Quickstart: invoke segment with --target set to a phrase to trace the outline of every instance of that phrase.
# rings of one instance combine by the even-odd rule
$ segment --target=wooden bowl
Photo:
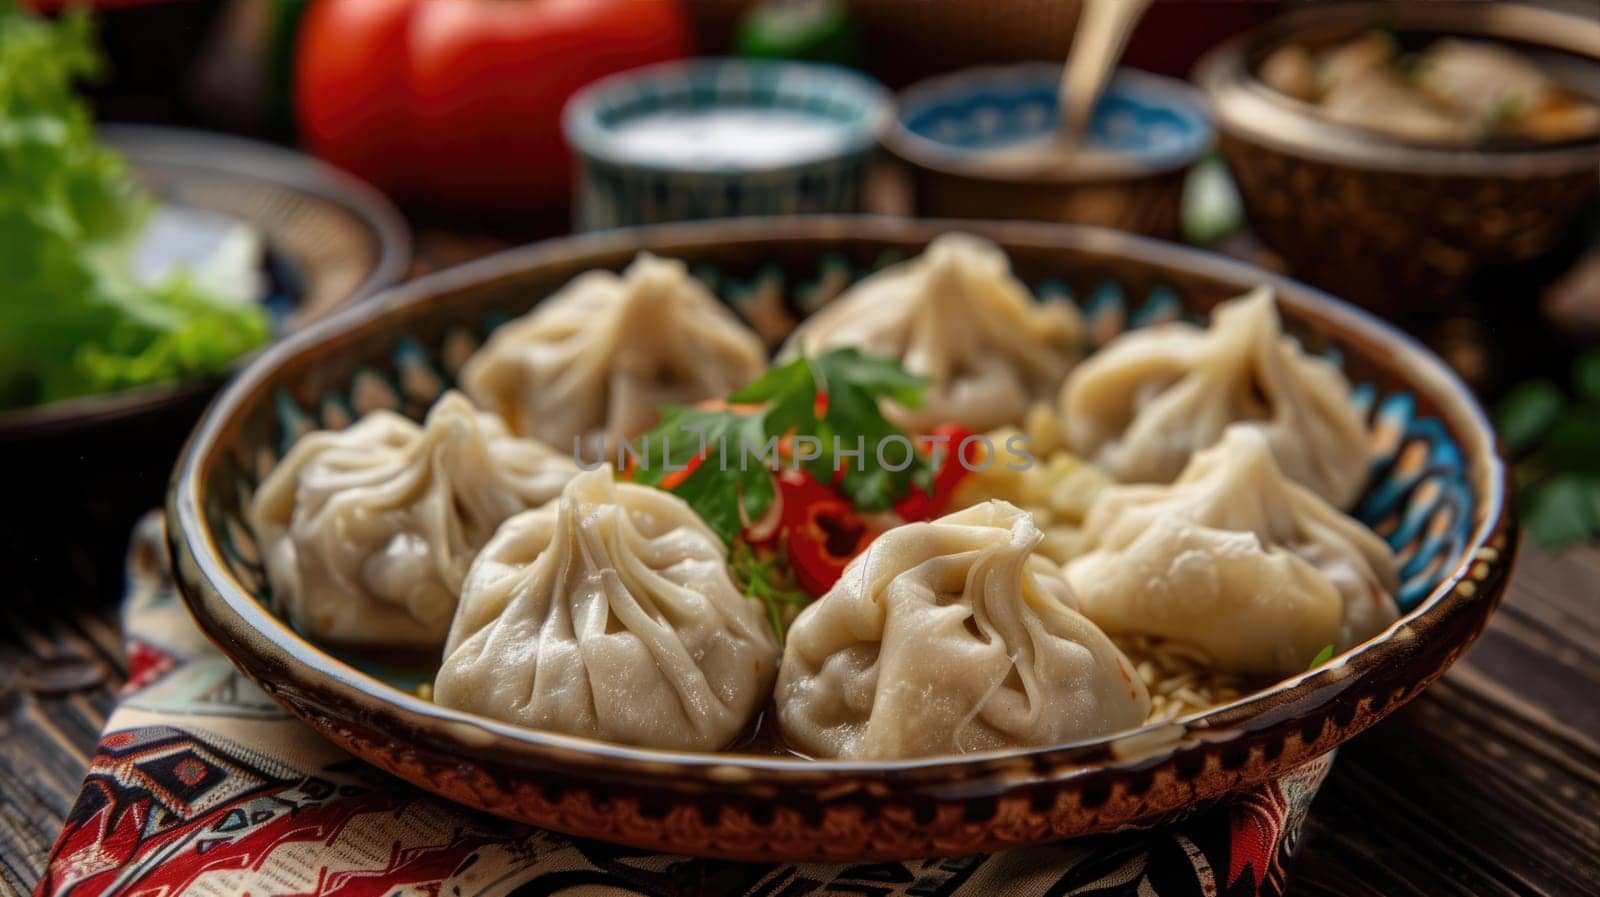
[[[1297,276],[1370,308],[1400,315],[1437,313],[1468,290],[1474,278],[1491,269],[1533,262],[1561,244],[1568,226],[1600,197],[1600,139],[1516,148],[1445,148],[1421,145],[1328,122],[1311,106],[1277,92],[1255,76],[1256,65],[1272,50],[1293,39],[1321,44],[1375,29],[1486,38],[1562,53],[1600,65],[1600,20],[1551,9],[1503,3],[1344,3],[1297,11],[1220,46],[1198,62],[1195,79],[1210,97],[1220,133],[1219,145],[1233,171],[1255,234],[1286,259]]]
[[[167,511],[171,556],[181,591],[202,628],[251,680],[340,747],[437,794],[495,814],[569,833],[658,850],[748,860],[856,861],[970,853],[1167,822],[1242,789],[1283,776],[1376,722],[1423,690],[1476,639],[1504,591],[1516,546],[1504,466],[1484,414],[1448,367],[1398,331],[1315,290],[1218,256],[1104,230],[1024,223],[947,222],[848,217],[714,222],[608,232],[530,246],[413,282],[270,348],[222,394],[193,435],[172,481]],[[300,637],[274,612],[244,508],[254,487],[304,428],[339,424],[377,406],[420,415],[496,322],[522,313],[584,270],[622,267],[641,249],[682,259],[774,343],[800,316],[869,271],[917,252],[941,232],[958,229],[985,234],[1007,249],[1019,278],[1042,294],[1067,294],[1084,304],[1096,345],[1124,329],[1188,310],[1201,311],[1262,282],[1275,285],[1287,326],[1312,350],[1337,353],[1356,387],[1354,399],[1372,422],[1373,483],[1357,511],[1400,551],[1404,616],[1381,634],[1326,664],[1216,709],[1107,738],[1060,745],[898,762],[845,762],[643,749],[527,729],[440,707]]]

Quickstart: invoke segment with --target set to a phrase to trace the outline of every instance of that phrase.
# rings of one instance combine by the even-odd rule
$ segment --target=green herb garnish
[[[1307,668],[1309,670],[1315,669],[1328,661],[1333,655],[1335,651],[1335,647],[1332,643],[1323,647],[1314,657]]]
[[[1496,99],[1490,109],[1478,124],[1478,131],[1483,138],[1494,137],[1501,131],[1515,124],[1526,112],[1525,98],[1517,94],[1504,94]]]
[[[762,601],[766,608],[769,619],[781,648],[786,630],[786,611],[803,609],[814,599],[796,584],[792,571],[780,554],[761,555],[742,539],[735,539],[730,554],[730,565],[739,581],[745,584],[745,597]]]
[[[265,342],[270,332],[265,314],[258,306],[212,295],[181,275],[153,285],[137,282],[130,269],[134,248],[154,203],[134,181],[121,157],[96,141],[88,108],[74,92],[74,81],[95,74],[99,66],[87,17],[72,13],[53,23],[21,10],[10,0],[0,0],[0,408],[93,394],[220,371],[237,356]]]
[[[918,408],[927,381],[907,372],[892,359],[865,356],[851,347],[778,365],[728,399],[729,408],[667,407],[660,425],[634,442],[635,455],[641,459],[632,475],[635,482],[658,487],[705,453],[706,458],[670,490],[687,502],[730,547],[749,522],[759,520],[771,506],[775,491],[772,474],[777,465],[801,468],[822,484],[837,484],[837,490],[860,510],[885,510],[915,487],[931,493],[934,468],[926,455],[915,450],[911,437],[884,417],[878,403],[883,399]],[[785,440],[806,441],[805,449],[786,459],[777,457]],[[859,446],[863,454],[842,458],[835,448],[853,453]]]

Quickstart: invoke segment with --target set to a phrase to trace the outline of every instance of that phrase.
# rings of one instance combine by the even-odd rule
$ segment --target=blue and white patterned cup
[[[876,82],[852,70],[820,64],[730,59],[699,59],[651,66],[603,79],[574,95],[563,113],[563,129],[577,161],[574,225],[578,231],[692,219],[861,211],[866,168],[889,111],[888,93]]]

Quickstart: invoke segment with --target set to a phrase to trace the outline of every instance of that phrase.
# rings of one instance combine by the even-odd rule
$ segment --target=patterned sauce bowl
[[[1184,181],[1191,166],[1210,149],[1214,135],[1201,94],[1183,82],[1135,70],[1123,69],[1114,76],[1093,110],[1083,152],[1066,165],[1047,158],[1016,158],[1014,150],[1052,140],[1058,128],[1059,63],[1039,63],[966,69],[915,84],[897,96],[897,117],[883,138],[888,150],[912,169],[918,213],[923,216],[1054,221],[1105,226],[1168,239],[1178,235]]]
[[[579,231],[684,220],[755,215],[860,212],[867,166],[888,108],[888,95],[876,82],[851,70],[822,64],[728,59],[700,59],[649,66],[606,78],[574,95],[563,112],[563,130],[578,162],[573,224]]]
[[[171,558],[182,593],[201,627],[246,675],[300,718],[342,748],[427,790],[490,813],[582,836],[671,852],[751,860],[857,861],[969,853],[1168,822],[1250,786],[1283,777],[1383,718],[1433,682],[1478,636],[1505,589],[1518,543],[1493,430],[1463,384],[1440,360],[1377,319],[1306,287],[1232,260],[1110,231],[1054,225],[824,217],[692,224],[610,232],[537,244],[416,281],[291,338],[250,366],[209,409],[175,470],[166,511]],[[966,229],[997,241],[1010,256],[1017,276],[1041,295],[1065,295],[1080,302],[1095,346],[1129,327],[1205,310],[1262,282],[1276,287],[1285,325],[1307,348],[1341,362],[1370,425],[1371,484],[1355,513],[1395,547],[1401,567],[1400,619],[1380,634],[1320,666],[1217,708],[1092,741],[897,762],[838,762],[763,755],[642,749],[521,728],[434,705],[362,658],[340,656],[298,635],[274,610],[244,508],[254,488],[306,427],[338,427],[364,411],[386,406],[418,418],[496,324],[526,311],[582,271],[621,268],[641,249],[682,260],[774,344],[799,319],[866,273],[916,253],[941,232]]]

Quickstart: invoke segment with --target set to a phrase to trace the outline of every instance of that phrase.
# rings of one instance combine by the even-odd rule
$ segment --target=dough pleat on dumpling
[[[1388,545],[1368,528],[1283,475],[1260,429],[1233,425],[1218,444],[1196,455],[1172,485],[1115,485],[1100,492],[1084,523],[1088,551],[1064,567],[1084,614],[1112,634],[1141,634],[1186,642],[1200,647],[1226,672],[1284,675],[1302,671],[1325,645],[1344,650],[1376,634],[1397,617],[1398,567]]]
[[[259,488],[251,505],[251,517],[275,599],[297,627],[313,636],[341,643],[437,649],[445,640],[468,564],[506,518],[554,498],[579,468],[569,457],[533,440],[512,437],[497,417],[477,411],[460,393],[449,392],[438,401],[422,426],[388,410],[373,412],[343,431],[316,431],[303,436]]]
[[[614,481],[610,466],[574,477],[558,500],[508,520],[473,564],[433,689],[436,703],[527,727],[650,747],[705,751],[723,748],[748,726],[768,699],[778,657],[776,640],[761,604],[744,596],[732,579],[723,545],[687,504],[668,492]]]
[[[1076,611],[1071,591],[1056,567],[1033,553],[1043,536],[1028,513],[1002,501],[991,501],[930,522],[905,524],[885,533],[847,567],[837,585],[799,615],[789,629],[776,691],[777,712],[785,738],[794,748],[816,757],[862,760],[918,757],[1071,741],[1140,726],[1149,712],[1149,696],[1127,659],[1096,626]]]
[[[517,434],[537,437],[567,452],[580,448],[586,458],[613,454],[617,440],[634,438],[657,424],[662,404],[686,404],[727,396],[760,375],[766,368],[767,351],[761,339],[677,261],[641,253],[620,276],[608,271],[592,271],[579,276],[520,319],[504,324],[465,364],[459,377],[464,389],[483,407],[502,416]]]
[[[1176,321],[1123,334],[1076,368],[1063,387],[1059,404],[1065,435],[1071,448],[1122,481],[1166,483],[1179,475],[1194,453],[1215,444],[1225,428],[1238,422],[1262,432],[1283,472],[1341,508],[1353,507],[1369,476],[1367,431],[1352,405],[1350,384],[1331,362],[1306,354],[1293,339],[1283,334],[1271,289],[1263,287],[1215,308],[1208,330]]]
[[[933,241],[922,255],[868,276],[800,325],[785,346],[783,357],[792,357],[801,351],[814,356],[832,348],[855,347],[864,354],[895,357],[908,371],[932,380],[919,409],[891,406],[886,410],[897,425],[922,433],[950,421],[980,432],[1022,422],[1032,402],[1052,397],[1080,353],[1082,326],[1076,310],[1067,300],[1037,301],[1012,274],[1005,253],[994,243],[964,234],[947,234]]]

